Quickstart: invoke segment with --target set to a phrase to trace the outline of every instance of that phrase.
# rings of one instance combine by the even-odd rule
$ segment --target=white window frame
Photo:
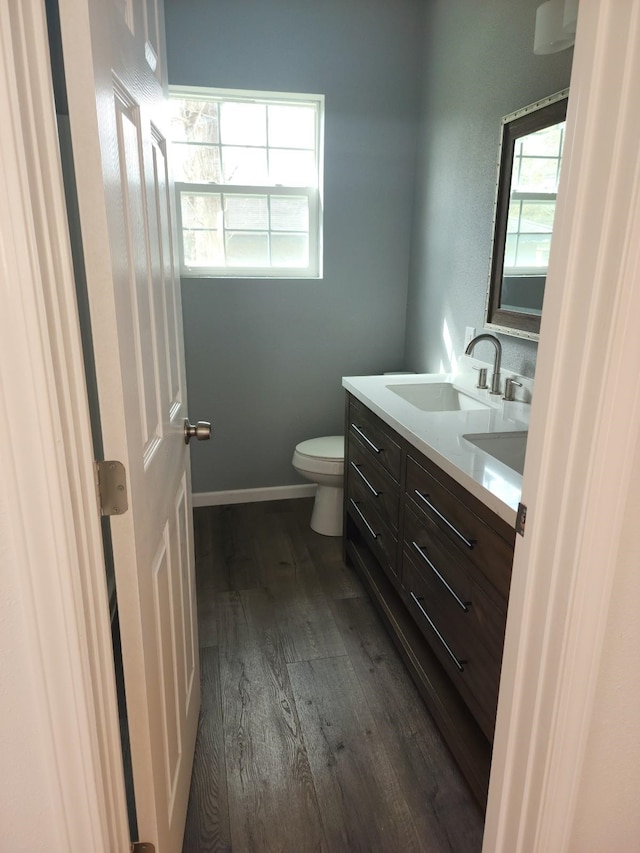
[[[548,269],[548,264],[539,266],[513,265],[507,265],[505,260],[503,271],[503,275],[512,277],[541,276],[546,276]],[[510,198],[510,202],[517,201],[521,203],[540,201],[547,202],[557,202],[557,193],[512,192]],[[507,240],[510,234],[516,235],[518,242],[523,235],[528,235],[541,232],[533,232],[524,230],[521,226],[522,222],[522,213],[518,218],[518,230],[511,232],[507,232]],[[552,226],[548,232],[542,232],[552,234]],[[518,250],[519,245],[516,248],[516,258]],[[505,256],[506,254],[506,244],[505,246]]]
[[[315,147],[316,151],[317,186],[312,187],[281,185],[246,185],[215,183],[198,183],[175,181],[176,206],[180,268],[182,277],[201,278],[250,278],[271,279],[292,278],[297,279],[322,278],[323,167],[324,117],[324,95],[317,94],[274,92],[187,86],[169,86],[169,97],[238,100],[246,102],[253,101],[269,104],[284,104],[307,103],[316,106],[317,114]],[[254,193],[268,198],[287,195],[307,197],[309,213],[309,264],[303,267],[254,266],[250,267],[228,266],[205,267],[188,265],[185,261],[183,236],[181,194],[186,192],[199,194],[244,195]]]

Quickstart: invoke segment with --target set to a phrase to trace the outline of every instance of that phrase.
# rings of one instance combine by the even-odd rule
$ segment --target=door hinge
[[[131,844],[131,853],[155,853],[155,849],[154,845],[148,842],[135,842]]]
[[[126,484],[126,472],[123,464],[117,461],[108,460],[97,462],[98,491],[101,514],[107,516],[123,514],[128,508],[128,500]]]
[[[524,537],[525,527],[526,521],[527,509],[526,505],[519,503],[517,512],[515,529],[518,534]]]

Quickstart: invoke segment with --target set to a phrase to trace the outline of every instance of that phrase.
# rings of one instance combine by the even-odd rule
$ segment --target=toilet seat
[[[296,446],[293,459],[293,465],[305,471],[329,474],[342,474],[344,467],[344,436],[329,436],[306,440]]]

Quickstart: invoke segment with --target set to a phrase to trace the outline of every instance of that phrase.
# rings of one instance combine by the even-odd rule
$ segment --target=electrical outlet
[[[465,326],[464,345],[465,350],[470,341],[476,336],[476,331],[475,327]]]

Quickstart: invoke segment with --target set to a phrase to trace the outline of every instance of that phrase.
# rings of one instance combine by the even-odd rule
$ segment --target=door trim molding
[[[43,722],[42,736],[56,823],[41,827],[52,849],[89,849],[105,853],[128,850],[129,836],[120,745],[108,601],[97,500],[90,425],[54,109],[44,2],[0,1],[0,190],[0,374],[1,378],[0,423],[3,437],[3,477],[10,500],[6,501],[16,577],[20,587],[29,648],[11,650],[29,666]]]
[[[621,552],[635,536],[624,516],[640,501],[640,484],[631,478],[633,455],[640,439],[640,343],[634,323],[640,314],[640,245],[640,164],[637,151],[640,117],[636,83],[640,69],[640,0],[619,4],[581,0],[567,119],[566,161],[561,179],[536,372],[536,381],[522,498],[528,509],[526,536],[516,544],[484,842],[485,853],[527,853],[569,850],[578,830],[577,815],[585,813],[579,782],[599,772],[589,761],[588,743],[596,724],[594,701],[598,693],[610,602],[626,593]],[[614,715],[627,694],[598,697]],[[616,816],[617,833],[629,831],[622,812]]]

